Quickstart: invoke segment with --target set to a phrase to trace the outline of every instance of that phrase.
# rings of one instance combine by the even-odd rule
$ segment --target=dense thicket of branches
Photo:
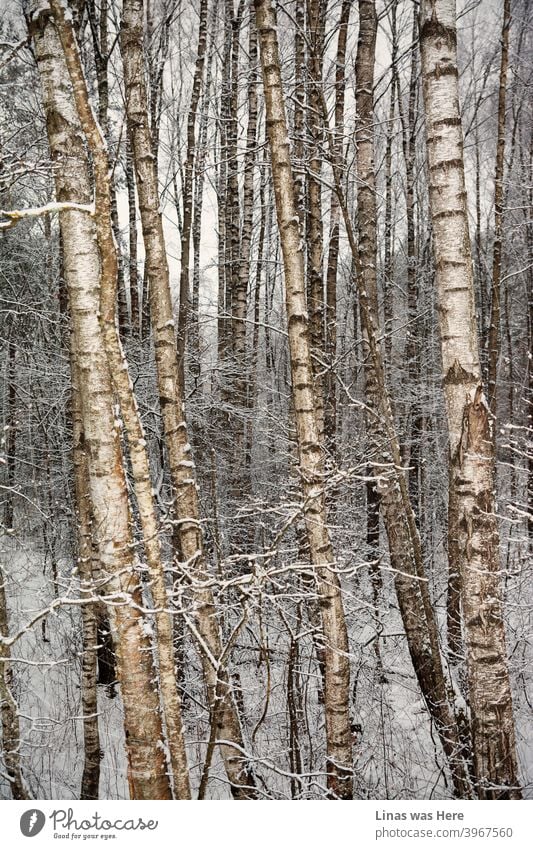
[[[195,0],[0,0],[0,403],[3,429],[0,462],[0,796],[4,798],[518,798],[530,796],[533,783],[531,642],[533,502],[533,114],[533,8],[528,0],[425,0]]]

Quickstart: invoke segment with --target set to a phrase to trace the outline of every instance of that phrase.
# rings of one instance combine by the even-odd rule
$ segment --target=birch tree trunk
[[[398,104],[402,125],[402,146],[405,164],[406,184],[405,188],[407,259],[407,314],[408,322],[405,345],[405,357],[407,373],[410,384],[412,398],[408,415],[408,426],[403,454],[406,464],[410,466],[409,479],[409,489],[411,500],[419,513],[419,483],[420,461],[421,411],[417,396],[417,386],[420,372],[418,328],[418,292],[419,288],[415,218],[415,183],[417,96],[418,66],[418,47],[416,41],[418,30],[418,20],[417,9],[413,9],[412,42],[407,116],[405,118],[398,78],[397,83]]]
[[[8,532],[13,531],[14,515],[14,495],[16,475],[17,421],[17,397],[16,374],[17,352],[14,329],[11,329],[7,353],[7,404],[6,417],[7,423],[4,430],[5,444],[5,463],[6,467],[5,478],[6,490],[3,523]]]
[[[189,272],[191,235],[193,220],[194,173],[196,152],[196,121],[202,86],[207,42],[208,6],[208,0],[201,0],[199,14],[200,18],[196,59],[191,99],[187,122],[187,148],[185,166],[185,177],[183,189],[183,222],[181,238],[181,261],[179,310],[177,339],[178,349],[178,360],[181,386],[185,387],[185,356],[190,307],[190,285]]]
[[[503,211],[504,191],[503,187],[506,121],[506,95],[509,58],[509,33],[511,22],[511,0],[504,0],[501,39],[501,56],[498,101],[498,123],[495,174],[494,205],[494,235],[491,298],[491,312],[488,342],[488,401],[492,415],[496,417],[497,401],[497,372],[501,346],[500,318],[501,314],[501,284]],[[494,448],[496,452],[496,428],[493,428]]]
[[[246,441],[246,417],[248,408],[249,364],[247,353],[247,341],[246,322],[248,306],[254,210],[254,180],[258,110],[257,101],[258,70],[257,65],[257,36],[253,14],[249,22],[248,63],[249,70],[247,99],[248,117],[244,163],[242,218],[239,255],[231,260],[237,263],[238,275],[232,290],[232,315],[231,320],[232,342],[232,404],[237,407],[231,431],[232,447],[232,492],[236,500],[242,499],[243,493],[250,490],[251,472]],[[238,535],[232,534],[233,540],[241,551],[249,546],[254,534],[249,522],[242,518]]]
[[[295,24],[294,35],[294,89],[293,124],[292,129],[294,138],[293,149],[293,169],[296,204],[300,221],[300,225],[303,233],[305,226],[304,203],[304,127],[305,105],[305,44],[306,0],[295,0],[294,19]]]
[[[379,323],[377,280],[377,212],[375,196],[376,188],[374,161],[374,73],[377,18],[374,0],[359,0],[359,29],[355,64],[356,74],[356,99],[357,121],[355,136],[355,150],[357,177],[357,209],[358,219],[360,288],[365,290],[372,326],[377,330]],[[367,526],[366,538],[371,566],[370,571],[374,597],[379,599],[381,580],[378,564],[379,560],[379,497],[377,477],[371,480],[378,470],[375,460],[369,464],[366,488]],[[376,409],[379,405],[376,371],[369,346],[369,330],[363,317],[361,323],[365,364],[365,393],[371,409]],[[366,428],[370,446],[369,455],[376,454],[377,435],[371,412],[367,415]]]
[[[120,36],[126,93],[127,113],[132,131],[132,143],[150,296],[150,313],[154,338],[158,391],[171,477],[176,501],[175,509],[178,517],[181,554],[191,575],[195,600],[196,627],[201,638],[200,653],[211,706],[214,715],[214,698],[218,698],[217,711],[217,738],[228,742],[221,747],[226,770],[234,797],[238,799],[254,798],[253,777],[242,754],[244,746],[242,732],[225,665],[219,662],[223,656],[222,641],[211,590],[203,585],[208,575],[204,554],[195,468],[187,431],[183,399],[181,394],[168,265],[160,210],[157,175],[148,118],[143,52],[143,0],[124,0]]]
[[[248,104],[248,121],[244,165],[243,206],[243,215],[238,288],[234,294],[233,319],[234,358],[236,371],[235,384],[235,401],[242,408],[250,406],[247,399],[250,379],[246,345],[246,321],[250,275],[255,193],[254,188],[254,169],[256,155],[258,110],[257,99],[258,72],[257,65],[257,36],[253,15],[249,24],[248,58],[249,62]],[[245,463],[244,475],[237,475],[235,483],[241,486],[249,486],[250,470],[250,458],[245,446],[245,421],[237,428],[234,465]]]
[[[442,747],[448,761],[456,796],[468,798],[472,793],[457,721],[448,697],[437,624],[425,572],[421,543],[407,487],[385,374],[376,313],[375,274],[377,243],[376,229],[369,224],[376,221],[376,204],[374,191],[358,192],[359,221],[364,230],[364,239],[358,245],[341,181],[342,170],[329,132],[326,101],[322,96],[322,115],[326,130],[335,186],[352,255],[365,353],[365,389],[367,397],[367,428],[373,475],[379,488],[379,501],[387,534],[391,564],[394,572],[395,587],[409,651],[424,700],[437,729]],[[373,63],[368,61],[368,53],[373,54],[376,18],[372,0],[362,0],[365,6],[360,21],[362,44],[358,59],[358,86],[371,93],[373,88]],[[373,137],[361,120],[364,132],[363,167],[368,168],[367,177],[373,186]],[[365,103],[359,105],[368,121],[368,108],[372,109],[372,100],[365,95]]]
[[[229,46],[230,50],[228,70],[228,100],[226,106],[227,178],[225,205],[225,241],[224,259],[226,266],[226,303],[229,314],[228,322],[230,366],[230,378],[228,387],[231,391],[235,376],[235,363],[234,356],[235,344],[233,316],[240,285],[241,215],[238,170],[238,76],[240,49],[240,33],[245,0],[240,0],[234,12],[234,0],[224,0],[225,18],[230,37]]]
[[[95,554],[92,536],[93,517],[89,491],[89,474],[87,457],[85,452],[81,403],[78,371],[76,365],[76,352],[73,345],[70,359],[72,390],[72,426],[74,481],[77,527],[77,569],[80,581],[81,598],[93,598],[95,594],[95,584],[93,573],[93,558]],[[97,601],[81,605],[83,644],[81,693],[83,714],[84,760],[80,799],[98,799],[101,756],[98,713],[97,682],[97,652],[98,636]]]
[[[340,208],[337,193],[332,189],[330,204],[330,226],[326,279],[326,316],[325,337],[326,359],[328,370],[325,384],[325,402],[324,406],[326,447],[334,465],[336,465],[337,448],[336,443],[337,420],[336,381],[335,377],[337,342],[337,279],[340,243]],[[344,162],[344,144],[343,140],[346,81],[346,53],[349,19],[353,0],[343,0],[338,27],[339,31],[337,49],[335,71],[335,109],[334,144],[338,162]]]
[[[479,361],[472,261],[467,213],[456,47],[456,12],[454,0],[424,0],[420,13],[422,69],[430,182],[429,186],[439,310],[445,398],[449,434],[450,480],[449,528],[460,571],[474,755],[474,770],[479,798],[489,799],[519,798],[521,794],[518,782],[512,702],[505,642],[500,582],[499,538],[495,508],[494,481],[494,455],[490,415],[483,394]]]
[[[228,184],[228,134],[231,88],[231,48],[232,42],[231,19],[233,5],[224,0],[223,17],[223,27],[224,41],[221,62],[220,96],[218,105],[219,113],[219,159],[217,173],[218,254],[218,304],[217,327],[217,350],[219,362],[222,364],[226,358],[229,339],[229,326],[228,303],[230,288],[230,278],[227,260],[229,253],[227,246],[230,234],[227,228]]]
[[[71,80],[78,113],[93,159],[96,203],[95,208],[96,234],[100,257],[100,312],[103,338],[113,383],[125,424],[132,472],[143,537],[143,543],[150,576],[150,589],[155,608],[160,689],[164,723],[177,798],[190,798],[187,761],[181,721],[181,705],[176,682],[172,624],[161,556],[158,521],[152,491],[151,478],[144,431],[138,413],[132,385],[117,329],[116,308],[118,273],[117,248],[112,228],[112,193],[108,176],[110,172],[105,141],[91,109],[78,50],[72,29],[65,17],[58,0],[50,0]]]
[[[195,171],[192,234],[193,258],[192,291],[191,312],[190,310],[191,325],[189,330],[190,340],[188,355],[190,363],[189,371],[194,377],[196,386],[200,377],[202,365],[201,346],[200,313],[200,265],[202,249],[202,222],[206,173],[205,166],[208,154],[208,147],[207,143],[209,124],[209,112],[210,108],[217,23],[217,9],[215,4],[212,4],[209,25],[209,42],[206,59],[207,63],[205,82],[200,110],[198,137],[198,148]]]
[[[306,152],[308,160],[306,164],[306,254],[307,299],[311,348],[311,363],[313,370],[317,421],[322,442],[324,431],[324,315],[325,311],[323,269],[324,244],[322,218],[322,164],[320,148],[323,141],[323,127],[320,115],[320,94],[323,84],[324,34],[327,0],[309,0],[307,7],[307,40],[309,47],[308,74],[308,90],[306,114]]]
[[[61,213],[60,220],[63,242],[65,278],[69,293],[74,348],[79,378],[85,447],[89,461],[90,490],[100,565],[111,597],[110,613],[113,618],[124,714],[130,797],[140,799],[171,799],[171,793],[162,744],[162,729],[157,691],[153,685],[154,673],[150,642],[143,628],[139,582],[134,568],[130,513],[120,446],[120,437],[115,417],[110,373],[98,319],[100,275],[98,250],[92,218],[85,212],[70,210]],[[57,201],[90,202],[91,192],[83,139],[62,48],[47,5],[40,5],[32,15],[30,24],[41,82],[49,143],[53,163]]]
[[[394,298],[393,294],[394,274],[394,231],[393,206],[393,187],[392,170],[397,78],[397,66],[398,41],[396,16],[397,12],[397,4],[392,4],[390,12],[391,36],[391,79],[389,85],[389,110],[386,133],[385,168],[385,182],[384,249],[383,276],[383,304],[385,344],[385,360],[390,374],[392,367],[392,360],[394,321]]]
[[[109,13],[108,0],[100,0],[100,7],[97,15],[95,0],[87,0],[87,15],[92,35],[98,94],[98,122],[106,142],[109,158],[112,159],[112,143],[109,118],[109,86],[108,73],[110,56],[108,19]],[[123,258],[121,250],[117,249],[117,283],[118,307],[118,320],[121,334],[125,334],[128,328],[128,321]],[[114,184],[110,181],[111,213],[114,236],[118,247],[120,244],[120,232],[116,194]]]
[[[139,338],[141,334],[140,305],[139,298],[139,278],[137,262],[137,223],[136,200],[135,181],[129,128],[126,128],[125,155],[126,160],[125,167],[125,174],[128,203],[128,241],[129,245],[128,268],[130,299],[130,331],[134,337]]]
[[[259,37],[267,123],[278,224],[283,256],[293,398],[304,505],[304,512],[311,562],[314,568],[320,598],[325,646],[325,711],[328,766],[327,773],[328,787],[333,798],[350,799],[353,793],[352,764],[352,746],[349,707],[350,671],[348,657],[348,639],[339,579],[334,567],[334,558],[326,516],[324,492],[324,464],[313,384],[308,318],[305,301],[304,261],[300,236],[293,175],[289,152],[290,148],[281,76],[275,14],[270,0],[255,0],[256,18]]]

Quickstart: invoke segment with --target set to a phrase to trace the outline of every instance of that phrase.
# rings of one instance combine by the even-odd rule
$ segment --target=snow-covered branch
[[[17,224],[21,219],[40,217],[47,214],[58,213],[69,210],[75,210],[85,212],[93,216],[95,213],[94,203],[90,204],[80,204],[72,202],[52,202],[43,206],[11,211],[4,210],[0,210],[0,229],[6,230],[11,228]],[[8,221],[1,221],[2,218]]]

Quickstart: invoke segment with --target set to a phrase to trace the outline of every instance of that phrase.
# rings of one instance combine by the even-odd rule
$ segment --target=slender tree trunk
[[[140,305],[139,300],[139,287],[137,237],[137,220],[135,183],[133,157],[131,147],[131,134],[129,128],[126,128],[126,162],[125,173],[128,202],[128,229],[129,251],[128,267],[130,299],[130,328],[133,336],[140,337],[141,333]]]
[[[494,503],[494,453],[489,414],[482,390],[475,311],[473,273],[467,213],[456,48],[456,12],[454,0],[426,0],[421,7],[421,50],[429,174],[430,208],[432,218],[437,288],[439,304],[445,399],[449,431],[450,473],[449,531],[456,536],[454,544],[462,581],[462,606],[466,643],[469,695],[472,719],[474,766],[478,795],[484,799],[519,798],[521,794],[518,782],[512,702],[506,651],[500,584],[499,539]]]
[[[294,13],[295,27],[294,42],[295,74],[293,122],[294,146],[293,144],[294,177],[296,204],[302,234],[305,230],[305,183],[304,160],[304,132],[305,110],[305,72],[306,68],[305,59],[305,26],[306,16],[305,12],[306,0],[295,0],[295,9]]]
[[[397,33],[397,4],[393,3],[390,11],[391,27],[391,79],[389,87],[390,100],[386,134],[385,169],[385,210],[384,233],[383,298],[385,347],[385,361],[390,373],[392,366],[392,351],[394,303],[393,293],[394,273],[394,233],[392,212],[393,200],[393,190],[392,169],[396,95],[398,38]]]
[[[192,233],[193,255],[192,298],[191,309],[191,343],[189,347],[189,354],[191,361],[190,370],[196,380],[200,378],[202,361],[200,321],[200,270],[202,221],[205,179],[205,169],[207,158],[207,140],[208,136],[210,99],[213,77],[213,64],[214,44],[216,36],[217,8],[213,3],[210,24],[210,34],[207,61],[206,79],[203,93],[200,119],[198,153],[196,160]]]
[[[229,316],[228,324],[231,371],[228,387],[232,393],[235,376],[235,330],[234,313],[240,286],[241,230],[240,213],[241,215],[238,168],[238,77],[240,50],[240,33],[245,0],[239,0],[237,11],[234,12],[234,0],[225,0],[225,12],[230,33],[229,94],[227,116],[227,181],[225,211],[226,215],[225,231],[226,235],[225,253],[226,271],[226,300]]]
[[[334,559],[326,516],[324,493],[324,463],[314,394],[308,319],[305,302],[304,262],[300,238],[294,182],[289,152],[290,148],[286,118],[277,39],[276,19],[270,0],[255,0],[256,18],[259,37],[267,122],[278,223],[283,255],[293,397],[304,502],[304,511],[311,561],[315,571],[321,604],[326,658],[325,681],[325,706],[328,765],[328,787],[334,798],[349,799],[353,794],[351,729],[349,707],[350,671],[348,657],[348,639],[339,579],[334,567]]]
[[[158,388],[166,444],[178,518],[181,553],[194,580],[196,626],[204,644],[200,650],[210,701],[217,695],[222,702],[217,713],[217,738],[229,742],[221,746],[223,758],[234,796],[239,799],[254,798],[253,778],[242,755],[243,737],[225,665],[220,663],[223,653],[220,631],[211,590],[202,586],[208,574],[204,556],[196,475],[187,430],[183,400],[180,390],[179,374],[168,268],[159,199],[157,173],[153,156],[144,79],[143,40],[143,0],[124,0],[120,39],[124,68],[128,119],[132,128],[132,141],[150,294],[150,309],[154,339]]]
[[[237,502],[242,499],[243,493],[250,490],[250,479],[249,456],[246,451],[246,418],[248,403],[249,364],[247,354],[247,327],[248,297],[255,197],[254,182],[258,109],[257,104],[257,36],[253,15],[249,24],[248,57],[249,66],[248,87],[248,119],[244,165],[242,216],[242,225],[240,239],[240,252],[237,262],[237,277],[232,289],[232,311],[231,322],[232,348],[231,401],[236,410],[231,431],[232,445],[232,493]],[[249,522],[244,519],[240,523],[239,536],[233,535],[234,541],[238,541],[240,549],[248,547],[254,531]]]
[[[306,164],[306,243],[307,300],[311,349],[311,361],[314,377],[314,391],[318,423],[321,441],[324,433],[324,372],[325,354],[324,321],[325,313],[323,267],[324,242],[322,220],[322,172],[321,147],[323,140],[323,123],[321,119],[320,98],[323,83],[324,33],[327,0],[308,0],[307,39],[309,46],[308,71],[308,92],[306,114],[306,151],[308,160]]]
[[[330,204],[330,228],[326,277],[326,324],[325,328],[326,340],[326,361],[328,369],[325,385],[325,433],[327,450],[335,465],[337,451],[336,447],[337,413],[335,364],[337,347],[337,280],[340,242],[340,209],[337,193],[332,189]],[[343,140],[346,81],[346,48],[350,13],[354,0],[343,0],[339,22],[335,74],[335,112],[334,141],[336,154],[339,162],[344,162],[344,144]]]
[[[246,323],[250,269],[255,194],[254,187],[254,178],[257,137],[257,120],[258,116],[257,93],[258,78],[257,69],[257,36],[254,20],[251,16],[249,27],[248,57],[249,62],[248,105],[248,120],[244,166],[243,207],[239,277],[238,286],[234,294],[232,317],[233,325],[234,354],[236,371],[235,390],[235,402],[242,408],[247,407],[248,365],[246,351]],[[243,442],[245,429],[243,423],[238,435],[235,462],[238,462],[238,453],[243,453],[244,449]],[[245,476],[249,475],[248,468]]]
[[[266,235],[270,233],[271,227],[272,210],[271,206],[266,200],[266,169],[263,167],[259,192],[259,203],[261,214],[259,230],[254,291],[253,327],[248,390],[248,408],[252,414],[257,404],[259,353],[260,311],[261,305],[261,285],[263,274]],[[254,426],[253,417],[250,416],[247,427],[246,444],[246,453],[248,465],[252,469],[252,454],[254,442]],[[265,146],[264,151],[264,164],[267,160],[267,150]],[[250,486],[253,491],[253,483],[251,479]]]
[[[13,679],[10,661],[11,655],[10,648],[0,640],[0,695],[2,734],[2,754],[12,794],[13,800],[26,800],[31,798],[23,777],[20,754],[20,725],[18,707],[13,695]],[[4,569],[0,565],[0,638],[9,638],[9,625],[5,586],[6,581]]]
[[[228,259],[229,255],[227,244],[230,235],[227,228],[228,182],[228,136],[229,114],[231,91],[231,18],[227,0],[225,0],[223,17],[224,27],[224,45],[221,66],[221,74],[219,108],[219,157],[217,179],[218,246],[218,304],[217,327],[217,351],[219,364],[223,363],[227,355],[229,336],[229,319],[227,307],[228,294],[230,291]]]
[[[83,716],[84,760],[80,799],[99,799],[101,753],[98,712],[97,683],[98,628],[97,601],[81,605],[83,649],[81,691]],[[80,391],[75,349],[72,345],[70,362],[72,389],[72,426],[74,481],[77,527],[77,569],[80,581],[81,598],[94,598],[96,593],[93,572],[93,558],[96,554],[93,544],[92,532],[93,520],[89,489],[89,472],[84,440]]]
[[[177,335],[178,357],[180,380],[183,392],[185,385],[185,355],[190,306],[189,275],[191,234],[193,221],[193,204],[194,174],[196,150],[196,121],[202,86],[207,43],[208,5],[208,0],[201,0],[199,13],[200,17],[196,60],[191,98],[187,123],[187,148],[185,166],[185,177],[183,189],[183,221],[181,235],[181,263],[178,331]]]
[[[108,10],[108,0],[101,0],[98,15],[96,11],[95,0],[87,0],[87,11],[93,42],[98,94],[98,121],[105,139],[110,159],[112,149],[109,116],[109,88],[108,71],[110,55],[109,51]],[[121,334],[125,334],[129,326],[127,311],[124,266],[122,251],[118,247],[117,254],[117,278],[118,320]],[[120,232],[116,194],[114,184],[110,181],[111,213],[113,231],[117,246],[120,246]]]
[[[5,480],[6,488],[4,510],[4,527],[9,531],[13,530],[14,516],[14,495],[16,476],[16,451],[18,426],[16,416],[17,405],[16,398],[16,346],[14,330],[12,328],[8,344],[6,377],[7,381],[7,403],[5,432],[5,446],[6,468]]]
[[[248,57],[249,66],[248,83],[248,119],[244,165],[243,207],[239,276],[238,285],[234,293],[233,320],[234,325],[233,334],[236,365],[241,374],[245,374],[246,330],[247,297],[249,281],[254,205],[254,170],[256,154],[258,109],[257,100],[258,75],[257,70],[257,35],[254,21],[252,16],[249,26]],[[238,380],[238,401],[244,404],[246,389]]]
[[[108,364],[99,322],[99,258],[92,218],[85,212],[70,210],[61,213],[60,220],[63,242],[65,278],[69,293],[74,347],[79,377],[85,445],[89,463],[90,492],[100,564],[112,599],[123,602],[109,606],[114,623],[129,767],[128,774],[131,797],[141,799],[170,799],[171,795],[162,745],[162,730],[157,693],[153,685],[154,674],[150,642],[143,629],[140,586],[134,567],[129,505],[120,447],[120,436],[115,423],[113,396]],[[32,14],[30,24],[41,82],[52,161],[61,164],[54,171],[57,200],[87,203],[92,199],[83,139],[61,45],[47,7]]]
[[[410,466],[409,476],[409,487],[412,503],[417,507],[419,503],[419,466],[420,448],[419,443],[421,435],[420,425],[421,411],[418,401],[419,389],[418,384],[420,373],[418,302],[419,289],[415,219],[415,187],[417,92],[418,66],[418,48],[416,41],[418,34],[418,21],[417,8],[413,10],[412,42],[407,117],[406,122],[403,108],[399,81],[397,77],[397,90],[398,104],[402,125],[402,145],[405,163],[406,181],[406,196],[405,201],[407,248],[407,314],[408,324],[406,334],[405,355],[407,374],[411,395],[405,448],[403,454],[406,464]]]
[[[501,345],[500,317],[501,313],[501,278],[502,258],[504,186],[503,188],[505,144],[507,75],[509,60],[509,33],[511,22],[511,0],[504,0],[501,39],[501,57],[498,102],[498,122],[495,176],[494,211],[494,236],[491,293],[491,309],[488,342],[488,402],[492,415],[496,417],[497,405],[497,374]],[[497,427],[492,429],[495,452]]]
[[[527,335],[528,345],[526,411],[526,419],[528,431],[528,439],[533,442],[533,265],[530,264],[527,274]],[[533,544],[533,451],[529,450],[528,457],[527,499],[528,513],[527,527],[530,545]],[[531,181],[526,194],[527,203],[525,211],[526,219],[525,230],[526,248],[530,256],[533,251],[533,181]],[[530,128],[528,159],[529,173],[533,173],[533,128]]]
[[[374,143],[373,135],[374,131],[373,97],[374,79],[375,48],[377,28],[377,18],[374,0],[359,0],[359,32],[356,59],[356,107],[358,120],[355,135],[356,163],[358,181],[357,200],[360,275],[364,283],[373,325],[377,329],[379,325],[377,278],[377,212],[375,196]],[[370,559],[375,565],[379,559],[379,496],[376,481],[367,482],[367,541]],[[371,404],[376,404],[371,394],[376,388],[373,381],[375,371],[370,355],[366,328],[362,322],[362,329],[365,363],[365,393]],[[368,469],[368,478],[372,477],[376,471],[371,462]],[[367,432],[372,431],[373,424],[367,420]],[[374,565],[371,572],[374,582],[376,579],[376,569]]]

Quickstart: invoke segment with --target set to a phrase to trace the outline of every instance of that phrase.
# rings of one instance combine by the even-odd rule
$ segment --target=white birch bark
[[[465,760],[464,744],[448,695],[439,640],[438,628],[426,577],[421,542],[407,487],[389,393],[387,388],[376,311],[375,269],[377,252],[376,216],[375,192],[366,190],[357,194],[361,238],[358,245],[341,180],[341,165],[330,135],[327,130],[335,186],[353,259],[366,360],[365,367],[365,391],[367,398],[367,425],[373,472],[379,487],[379,503],[387,535],[396,591],[409,651],[420,687],[449,764],[455,795],[460,798],[470,798],[472,790]],[[372,100],[366,95],[373,90],[373,62],[368,59],[372,56],[377,20],[373,0],[361,0],[360,27],[357,64],[359,93],[358,104],[363,132],[363,149],[357,153],[357,167],[365,170],[366,178],[373,186],[373,134],[368,131],[371,121]],[[328,127],[327,105],[323,96],[321,100],[324,127]],[[379,588],[377,574],[374,588]],[[376,514],[372,522],[380,519]]]
[[[494,456],[490,416],[483,394],[479,361],[472,261],[468,223],[457,65],[455,0],[424,0],[420,15],[423,88],[425,106],[431,216],[432,220],[446,409],[448,425],[450,458],[449,549],[458,560],[467,660],[469,697],[472,720],[475,778],[480,799],[519,798],[512,702],[503,623],[500,581],[499,538],[495,509],[494,480]],[[450,570],[458,565],[450,562]]]
[[[324,463],[313,383],[308,315],[306,306],[304,265],[295,192],[280,66],[275,13],[269,0],[255,0],[256,18],[259,38],[268,131],[277,217],[283,256],[293,397],[299,460],[304,500],[304,513],[311,561],[315,571],[321,606],[325,649],[325,710],[328,765],[328,787],[333,797],[343,799],[352,798],[352,745],[349,706],[350,673],[348,655],[348,638],[339,579],[337,574],[327,521],[324,494]]]
[[[229,745],[221,745],[221,751],[233,794],[236,799],[254,798],[254,779],[242,754],[244,748],[242,731],[223,657],[222,641],[212,591],[204,585],[208,572],[204,554],[198,493],[180,383],[169,275],[159,198],[157,171],[148,119],[143,50],[143,0],[124,0],[120,39],[124,70],[127,114],[130,127],[142,229],[146,255],[146,270],[150,295],[150,314],[154,338],[158,391],[171,477],[176,501],[181,553],[193,578],[192,584],[195,600],[195,624],[202,641],[200,652],[213,720],[217,726],[217,739],[229,741]]]
[[[103,338],[114,388],[118,398],[126,429],[135,492],[143,537],[143,544],[150,576],[150,590],[156,611],[155,616],[159,665],[159,685],[166,736],[170,758],[175,795],[179,798],[190,798],[187,761],[181,719],[181,703],[177,687],[173,640],[173,627],[161,556],[158,521],[152,490],[151,478],[144,431],[138,413],[136,401],[117,327],[116,316],[118,273],[117,251],[112,228],[112,195],[109,178],[110,168],[104,139],[91,108],[78,50],[72,28],[65,17],[61,6],[57,0],[50,0],[71,80],[78,113],[93,159],[96,196],[95,211],[96,235],[100,256],[100,314]]]
[[[93,521],[87,456],[85,451],[78,369],[76,365],[76,351],[73,344],[74,338],[72,333],[70,362],[72,391],[71,400],[74,479],[74,487],[77,527],[77,570],[80,582],[81,596],[90,599],[94,598],[96,590],[93,572],[93,558],[96,554],[92,536]],[[83,647],[81,693],[83,715],[84,765],[82,776],[80,799],[98,799],[101,755],[99,727],[97,685],[97,649],[98,637],[97,600],[81,605]]]
[[[110,609],[114,624],[129,768],[128,774],[131,797],[141,799],[170,799],[171,795],[162,744],[162,730],[157,691],[152,684],[154,675],[150,642],[143,628],[139,582],[134,566],[130,513],[121,453],[119,427],[115,419],[112,386],[99,320],[100,266],[93,219],[85,212],[69,209],[60,214],[64,254],[64,272],[68,290],[76,365],[78,369],[85,445],[89,463],[90,494],[94,513],[94,530],[102,572],[106,579],[105,591],[113,600]],[[82,135],[60,42],[47,5],[41,3],[32,14],[30,24],[40,78],[54,173],[57,200],[87,203],[92,196]]]

